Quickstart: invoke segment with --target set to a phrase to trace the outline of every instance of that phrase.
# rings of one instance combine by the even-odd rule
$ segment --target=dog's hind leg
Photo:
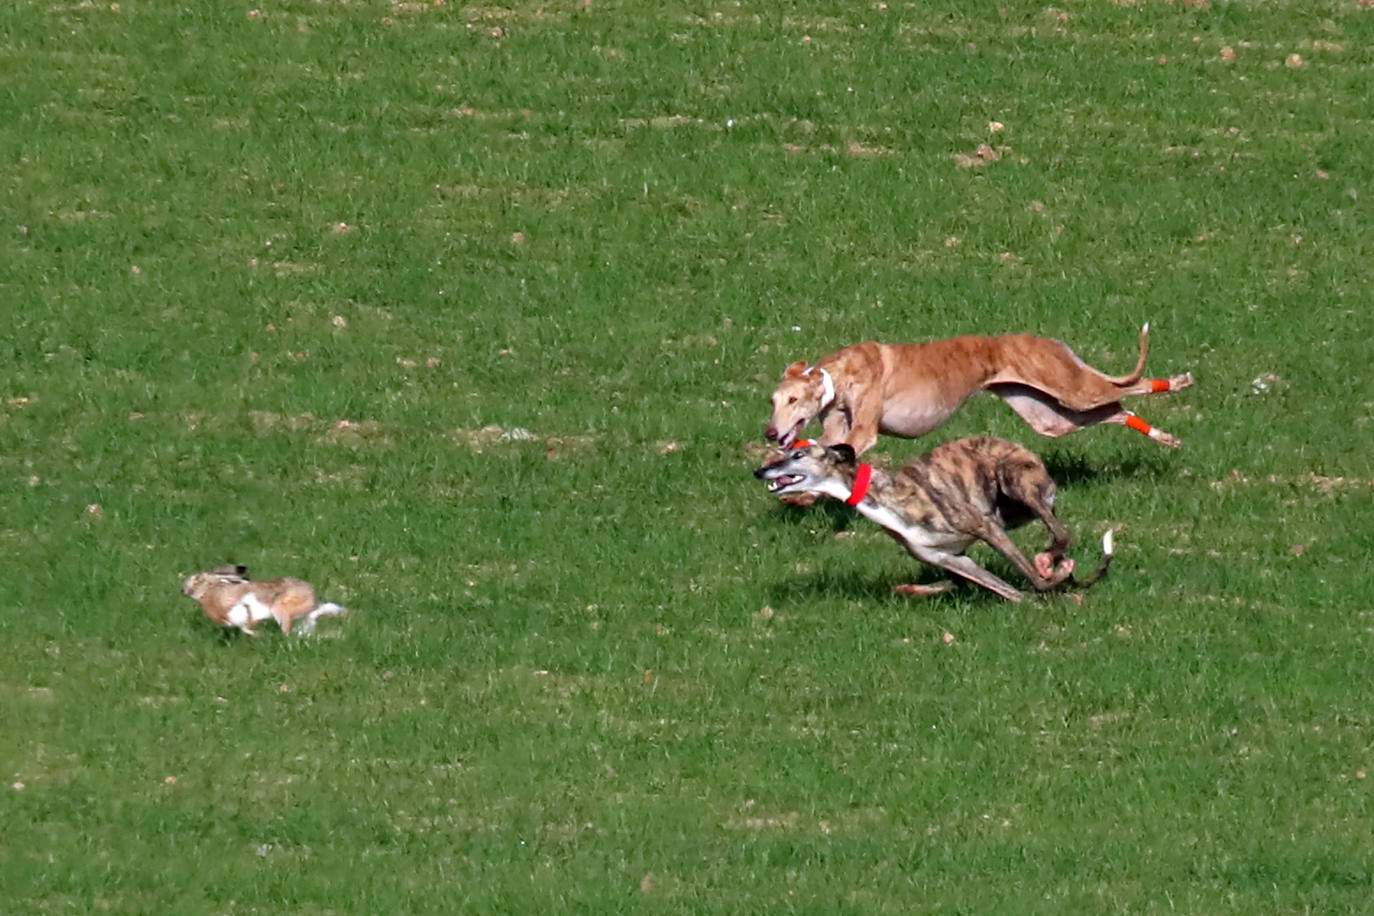
[[[1163,430],[1153,427],[1117,402],[1108,404],[1086,411],[1077,411],[1058,403],[1041,391],[1024,385],[998,384],[988,389],[1000,397],[1038,434],[1054,438],[1091,426],[1101,424],[1125,425],[1166,446],[1176,448],[1181,446],[1180,440]]]
[[[987,389],[1000,397],[1038,434],[1052,438],[1056,438],[1102,422],[1109,422],[1111,417],[1123,410],[1119,403],[1113,403],[1086,411],[1077,411],[1061,403],[1053,397],[1038,389],[1026,385],[999,383]]]
[[[1159,393],[1171,393],[1190,387],[1195,383],[1191,371],[1165,379],[1161,378],[1151,378],[1141,379],[1130,385],[1122,387],[1119,392],[1119,396],[1144,395]]]
[[[979,535],[980,539],[994,548],[1015,565],[1038,590],[1047,590],[1061,583],[1071,575],[1075,567],[1074,561],[1063,557],[1062,552],[1056,554],[1049,551],[1039,555],[1033,563],[1000,527],[989,524]]]
[[[1118,414],[1103,421],[1109,423],[1118,423],[1143,434],[1165,446],[1173,448],[1181,447],[1181,441],[1171,434],[1161,429],[1152,426],[1133,412],[1121,409]]]
[[[1057,488],[1041,462],[1030,452],[1005,457],[998,465],[998,485],[1004,495],[1025,507],[1045,525],[1051,540],[1046,550],[1035,557],[1034,568],[1039,577],[1053,584],[1068,576],[1073,570],[1072,561],[1067,561],[1067,569],[1061,561],[1074,540],[1073,536],[1056,516],[1053,509]]]

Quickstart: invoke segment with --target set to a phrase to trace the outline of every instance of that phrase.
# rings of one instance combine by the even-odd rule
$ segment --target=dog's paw
[[[1163,445],[1172,448],[1181,448],[1182,442],[1178,438],[1162,430],[1155,428],[1149,433],[1153,439]]]
[[[1076,560],[1067,557],[1057,558],[1049,552],[1043,552],[1034,557],[1034,565],[1037,573],[1041,580],[1050,585],[1055,585],[1069,578],[1073,573],[1076,567]]]

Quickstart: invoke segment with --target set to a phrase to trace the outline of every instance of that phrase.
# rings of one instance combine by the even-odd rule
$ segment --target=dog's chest
[[[870,501],[859,507],[860,512],[870,520],[884,528],[892,537],[914,551],[938,550],[958,553],[967,547],[972,538],[956,526],[940,511],[922,502],[897,507],[876,501]]]
[[[884,402],[879,428],[881,433],[906,438],[916,438],[936,428],[958,407],[962,399],[954,400],[944,396],[938,390],[922,389],[905,392],[900,396]]]

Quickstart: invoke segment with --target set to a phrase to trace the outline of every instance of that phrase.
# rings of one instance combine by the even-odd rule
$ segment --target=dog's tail
[[[1087,587],[1092,585],[1107,574],[1114,555],[1114,534],[1122,529],[1120,524],[1107,529],[1102,538],[1102,557],[1097,567],[1090,576],[1085,579],[1073,578],[1073,584],[1077,587]]]
[[[1143,374],[1147,356],[1148,344],[1149,323],[1145,322],[1141,329],[1139,341],[1139,353],[1138,360],[1132,372],[1125,376],[1113,377],[1107,376],[1108,380],[1118,387],[1124,387],[1132,385],[1139,381]]]

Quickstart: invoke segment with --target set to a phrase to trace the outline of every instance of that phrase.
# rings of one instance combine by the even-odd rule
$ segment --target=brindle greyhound
[[[771,400],[773,411],[765,436],[785,449],[791,447],[807,424],[819,416],[824,426],[820,441],[828,446],[844,442],[860,454],[872,447],[880,433],[915,439],[938,426],[975,392],[986,389],[1004,399],[1038,434],[1055,438],[1100,423],[1123,424],[1169,447],[1179,447],[1179,439],[1150,425],[1120,404],[1121,397],[1176,391],[1193,385],[1191,372],[1164,379],[1142,378],[1147,353],[1149,324],[1141,329],[1139,359],[1132,373],[1113,378],[1084,363],[1068,346],[1056,340],[1026,335],[992,337],[966,336],[915,344],[863,343],[843,348],[810,365],[802,360],[788,366]]]
[[[1064,556],[1074,538],[1052,512],[1057,488],[1040,459],[1023,446],[996,437],[962,438],[939,446],[891,473],[858,463],[854,449],[844,443],[830,447],[803,441],[777,461],[756,469],[755,476],[769,482],[770,493],[818,493],[843,501],[883,528],[916,559],[972,581],[1010,601],[1021,601],[1022,593],[963,554],[974,541],[983,540],[1011,561],[1040,592],[1072,580],[1076,561]],[[1051,544],[1031,562],[1006,533],[1027,523],[1037,517],[1050,533]],[[1107,572],[1113,554],[1112,529],[1103,534],[1103,558],[1091,577],[1075,584],[1087,587]],[[908,595],[928,595],[948,590],[956,583],[950,580],[932,585],[901,585],[895,591]]]

